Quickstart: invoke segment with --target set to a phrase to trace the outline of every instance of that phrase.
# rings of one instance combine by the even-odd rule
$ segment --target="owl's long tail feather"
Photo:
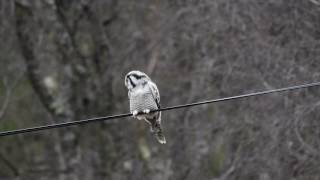
[[[155,135],[159,143],[164,144],[166,144],[166,140],[164,135],[163,134],[161,130],[159,133],[158,131]]]
[[[166,144],[166,139],[163,133],[161,126],[161,114],[158,114],[158,116],[155,116],[150,118],[146,117],[145,119],[150,125],[151,129],[150,129],[152,133],[153,133],[160,144]]]
[[[159,122],[155,122],[152,126],[152,130],[155,136],[159,143],[164,144],[166,144],[166,140],[162,130],[161,125]]]

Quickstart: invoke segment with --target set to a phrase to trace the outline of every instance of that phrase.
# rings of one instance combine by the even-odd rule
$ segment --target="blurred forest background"
[[[2,0],[0,4],[0,127],[1,131],[128,112],[127,90],[124,85],[124,75],[131,70],[145,71],[157,84],[161,94],[161,103],[163,107],[214,98],[223,97],[311,82],[320,81],[320,2],[316,0],[144,0],[137,1],[124,0]],[[309,89],[270,95],[164,112],[162,118],[168,144],[158,145],[145,123],[129,118],[8,137],[0,137],[0,179],[11,180],[87,180],[124,179],[139,180],[143,179],[164,180],[204,179],[219,180],[313,180],[320,179],[320,88]]]

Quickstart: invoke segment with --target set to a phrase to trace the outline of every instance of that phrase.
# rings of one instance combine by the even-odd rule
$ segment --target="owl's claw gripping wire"
[[[150,113],[150,109],[147,109],[143,110],[143,113],[147,114]]]
[[[139,111],[135,110],[132,112],[132,116],[136,118],[138,114],[138,112]]]

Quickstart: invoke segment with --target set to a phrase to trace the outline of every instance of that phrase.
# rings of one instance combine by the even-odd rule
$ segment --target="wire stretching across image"
[[[246,94],[215,99],[198,102],[187,104],[178,105],[174,106],[161,108],[156,110],[151,110],[150,113],[158,111],[166,111],[176,109],[184,108],[201,105],[206,104],[214,103],[239,99],[250,97],[263,95],[282,92],[308,88],[319,86],[320,86],[320,82],[314,82],[316,83],[311,83],[293,86],[282,88],[263,91]],[[132,116],[132,113],[126,113],[128,114],[110,115],[112,116],[98,117],[70,122],[60,123],[41,126],[27,128],[0,132],[0,136],[6,136],[34,132],[44,130],[66,127],[76,125],[84,124],[93,122],[97,122],[109,120],[122,118]]]

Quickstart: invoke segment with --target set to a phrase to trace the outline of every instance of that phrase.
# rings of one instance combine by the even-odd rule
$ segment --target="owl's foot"
[[[135,110],[132,112],[132,116],[135,118],[137,118],[138,112],[139,111]]]
[[[150,113],[150,109],[147,109],[143,110],[143,113],[147,114]]]

